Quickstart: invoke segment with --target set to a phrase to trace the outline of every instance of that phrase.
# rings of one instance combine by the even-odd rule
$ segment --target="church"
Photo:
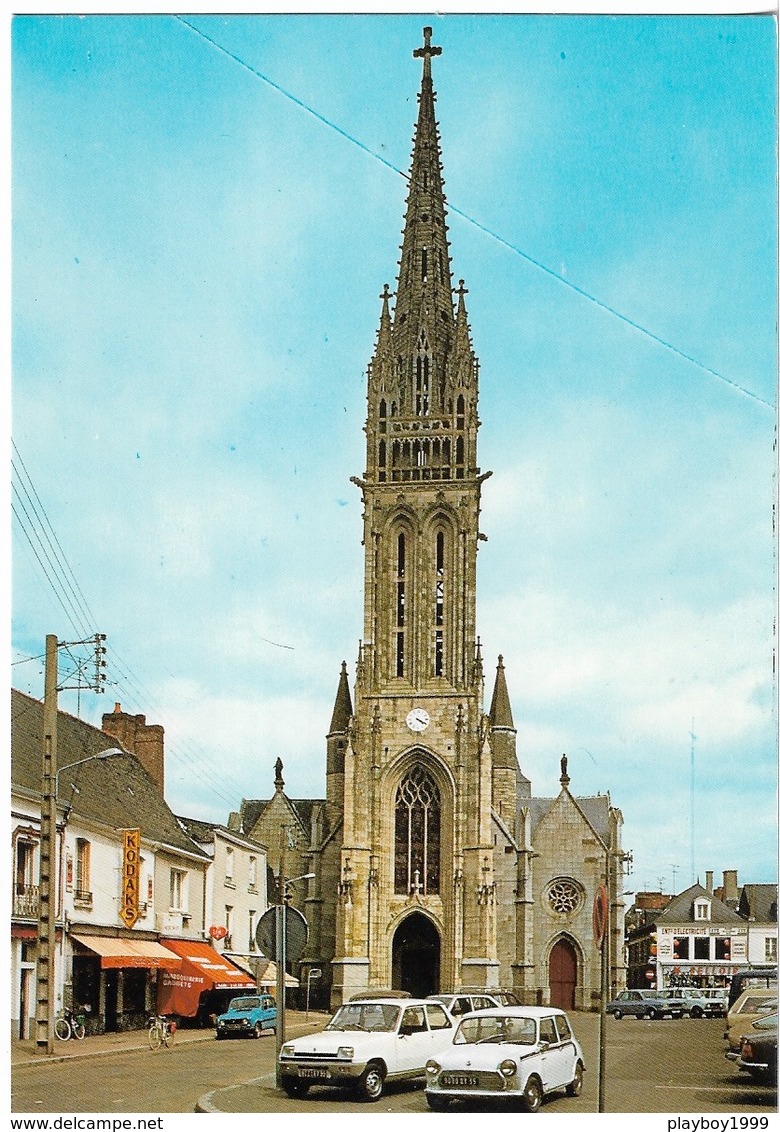
[[[285,876],[313,875],[293,897],[309,923],[309,938],[299,975],[317,967],[322,973],[317,989],[332,1008],[367,988],[396,988],[423,995],[465,987],[512,989],[520,1001],[587,1010],[598,1007],[601,965],[593,900],[602,885],[607,892],[611,991],[625,986],[622,817],[607,793],[575,797],[564,755],[557,797],[536,797],[517,760],[515,724],[502,656],[486,671],[477,631],[476,580],[482,485],[489,476],[478,463],[478,362],[472,343],[464,281],[453,284],[431,61],[442,53],[427,26],[414,56],[421,60],[422,76],[396,288],[384,285],[374,352],[367,369],[366,470],[353,480],[363,499],[364,625],[353,686],[342,663],[326,745],[326,798],[288,799],[279,760],[271,800],[245,800],[234,822],[268,846],[269,864],[278,871],[280,830],[285,838]]]

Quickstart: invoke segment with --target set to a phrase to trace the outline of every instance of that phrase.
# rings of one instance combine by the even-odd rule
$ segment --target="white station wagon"
[[[385,1082],[424,1076],[426,1063],[451,1043],[455,1028],[452,1018],[440,1003],[423,1000],[376,997],[352,1001],[341,1006],[323,1031],[286,1042],[280,1052],[279,1065],[281,1086],[289,1096],[303,1097],[312,1085],[334,1086],[349,1085],[355,1086],[366,1100],[375,1101],[381,1097]]]
[[[429,1060],[426,1066],[426,1097],[429,1107],[435,1111],[442,1111],[454,1100],[494,1099],[522,1101],[527,1112],[537,1112],[546,1094],[564,1088],[570,1096],[579,1096],[582,1089],[584,1066],[583,1054],[564,1012],[551,1007],[518,1006],[479,1012],[463,1018],[448,1049]]]

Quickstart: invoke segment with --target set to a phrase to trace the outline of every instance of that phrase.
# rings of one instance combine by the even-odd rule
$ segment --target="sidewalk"
[[[72,1039],[65,1042],[55,1039],[53,1055],[38,1052],[35,1040],[11,1041],[11,1061],[13,1069],[83,1058],[122,1053],[134,1050],[149,1050],[147,1033],[146,1029],[89,1036],[80,1041]],[[287,1009],[286,1014],[287,1029],[303,1033],[307,1028],[318,1029],[327,1021],[329,1015],[312,1011],[307,1024],[305,1012]],[[176,1030],[175,1041],[176,1046],[199,1041],[214,1041],[214,1029],[181,1027]]]

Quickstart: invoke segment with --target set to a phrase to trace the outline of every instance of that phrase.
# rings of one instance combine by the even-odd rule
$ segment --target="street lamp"
[[[56,747],[47,735],[44,754],[41,811],[41,835],[39,857],[39,926],[38,930],[39,950],[37,970],[37,1048],[51,1056],[54,1051],[54,1028],[56,899],[55,880],[57,876],[56,847],[56,825],[59,775],[75,766],[126,754],[120,748],[111,748],[75,761],[55,770]]]

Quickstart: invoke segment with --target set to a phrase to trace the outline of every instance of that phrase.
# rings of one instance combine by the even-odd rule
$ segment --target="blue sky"
[[[480,465],[494,473],[484,488],[477,616],[490,683],[499,652],[506,666],[522,767],[537,794],[555,794],[564,750],[575,793],[611,792],[636,862],[628,888],[679,888],[708,869],[738,868],[741,881],[776,880],[776,752],[772,664],[775,566],[772,524],[776,374],[776,28],[770,16],[413,15],[17,16],[12,25],[13,283],[13,441],[87,602],[88,616],[67,617],[28,542],[33,521],[13,522],[13,684],[41,697],[43,639],[107,633],[109,686],[105,696],[82,695],[80,712],[93,723],[115,703],[166,727],[167,799],[179,813],[224,821],[243,797],[268,797],[278,756],[291,796],[323,795],[325,741],[342,658],[353,672],[362,625],[361,504],[350,477],[364,471],[365,369],[373,350],[383,283],[395,283],[408,168],[420,75],[412,54],[428,22],[444,52],[434,63],[455,280],[463,276],[480,376]],[[694,850],[691,854],[690,733],[695,732]],[[60,706],[75,713],[76,694],[62,692]]]

